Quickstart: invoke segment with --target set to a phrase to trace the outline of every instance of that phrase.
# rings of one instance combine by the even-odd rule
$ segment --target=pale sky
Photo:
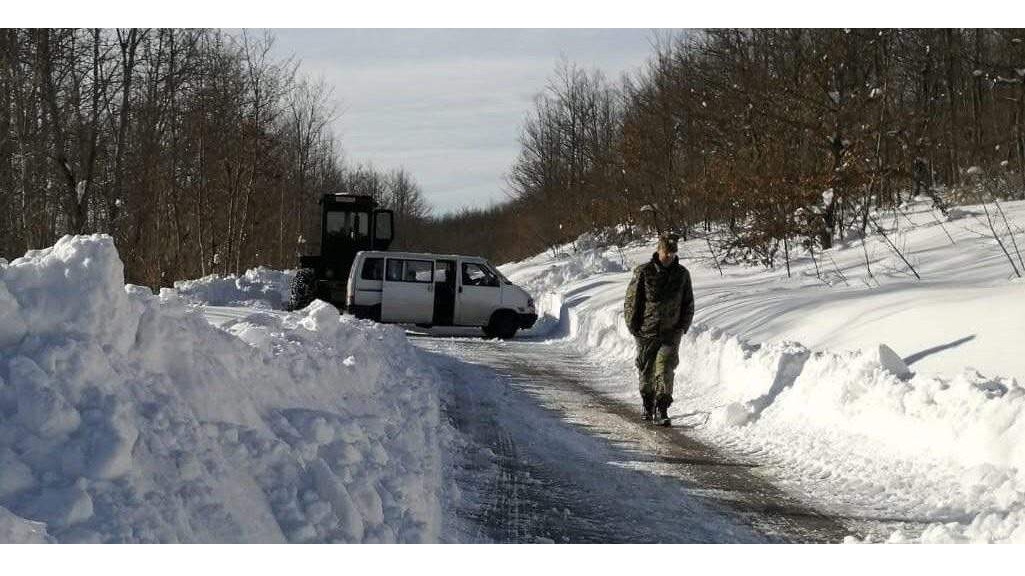
[[[599,68],[612,80],[641,67],[650,54],[654,30],[642,29],[274,29],[278,56],[293,55],[302,61],[301,70],[310,77],[322,77],[333,89],[340,113],[332,128],[348,161],[370,161],[380,170],[405,167],[421,185],[437,215],[465,206],[484,206],[504,200],[505,177],[519,152],[517,137],[524,117],[531,110],[533,96],[543,90],[561,57],[586,68]]]

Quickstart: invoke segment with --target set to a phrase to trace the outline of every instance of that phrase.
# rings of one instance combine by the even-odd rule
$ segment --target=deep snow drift
[[[216,328],[172,289],[155,296],[148,289],[124,284],[122,265],[109,236],[62,237],[51,249],[33,251],[9,263],[0,261],[0,541],[129,542],[432,541],[438,539],[440,478],[438,380],[435,372],[407,342],[401,330],[344,317],[319,300],[298,314],[258,313]]]
[[[793,279],[781,267],[775,270],[735,265],[716,271],[704,240],[681,243],[681,257],[692,273],[697,301],[696,323],[681,345],[681,365],[677,372],[676,402],[669,412],[708,441],[756,456],[776,466],[785,483],[835,513],[864,516],[869,513],[913,520],[924,534],[893,533],[891,540],[960,541],[1025,541],[1025,355],[1019,350],[1025,331],[1025,283],[1015,280],[1005,257],[976,218],[981,207],[965,207],[946,219],[921,200],[902,214],[886,219],[891,235],[904,245],[923,280],[915,280],[879,236],[837,247],[813,260],[805,256],[792,263]],[[586,238],[562,248],[557,258],[547,254],[501,268],[510,279],[533,289],[543,316],[537,331],[568,340],[621,376],[606,392],[639,404],[632,365],[633,341],[622,320],[622,301],[632,268],[652,257],[653,242],[641,242],[621,249],[603,249]],[[1004,204],[1011,222],[1025,223],[1025,202]],[[864,264],[866,251],[873,270],[870,278]]]

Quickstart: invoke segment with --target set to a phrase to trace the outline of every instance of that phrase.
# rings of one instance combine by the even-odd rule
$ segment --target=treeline
[[[345,167],[328,125],[335,115],[329,88],[300,76],[297,62],[272,56],[273,36],[206,30],[167,29],[0,29],[0,255],[11,259],[30,249],[48,246],[65,233],[111,233],[125,262],[128,281],[154,287],[210,273],[235,273],[260,263],[280,268],[294,267],[298,253],[314,251],[319,238],[320,214],[317,200],[320,195],[362,186],[386,203],[397,203],[399,214],[427,215],[419,189],[404,170],[381,173],[369,166]]]
[[[1014,30],[705,30],[656,39],[649,62],[637,72],[616,81],[567,63],[560,66],[523,123],[520,154],[507,176],[508,203],[433,218],[420,188],[407,171],[345,165],[329,127],[335,113],[329,88],[301,77],[296,61],[272,57],[272,37],[212,30],[128,29],[0,30],[0,256],[14,258],[28,249],[48,246],[65,233],[105,232],[114,236],[131,282],[153,286],[210,273],[238,272],[252,266],[294,267],[297,254],[317,252],[320,195],[333,192],[368,193],[396,211],[397,248],[480,253],[499,261],[519,259],[595,231],[627,238],[641,229],[673,229],[686,237],[717,230],[715,248],[722,257],[772,262],[779,250],[829,248],[836,239],[867,232],[874,209],[896,207],[917,193],[933,196],[939,204],[973,199],[972,167],[1001,182],[1005,197],[1025,190],[1025,32]]]
[[[561,64],[523,125],[520,154],[507,179],[512,202],[483,211],[466,211],[435,222],[440,244],[453,251],[487,245],[496,260],[517,259],[571,240],[584,232],[632,224],[675,230],[686,237],[716,228],[723,256],[771,261],[777,251],[799,245],[828,249],[838,237],[866,232],[873,210],[897,206],[917,194],[932,195],[941,206],[978,187],[966,186],[970,168],[979,167],[1022,191],[1025,168],[1025,32],[1018,30],[752,30],[716,29],[658,38],[645,68],[615,83],[599,72]],[[470,237],[458,247],[440,232],[472,227],[493,235],[489,243]]]

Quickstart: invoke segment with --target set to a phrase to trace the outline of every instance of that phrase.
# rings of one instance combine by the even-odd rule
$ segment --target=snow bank
[[[585,250],[573,256],[563,253],[545,267],[535,276],[526,280],[522,287],[529,292],[536,294],[546,292],[547,287],[564,285],[599,274],[625,271],[626,267],[624,262],[620,260],[613,260],[601,251]]]
[[[52,247],[0,265],[0,541],[119,542],[413,542],[437,540],[440,523],[439,501],[440,483],[438,379],[400,330],[340,316],[334,308],[318,301],[296,314],[258,313],[216,329],[172,289],[154,295],[146,288],[124,285],[122,265],[109,236],[65,236]]]
[[[1025,320],[1025,296],[986,243],[970,243],[974,235],[952,231],[958,244],[943,248],[948,238],[932,225],[908,232],[908,243],[921,249],[918,266],[936,279],[930,284],[904,280],[895,272],[880,288],[825,287],[806,278],[808,262],[796,264],[796,278],[787,284],[775,273],[728,266],[725,278],[701,263],[698,241],[681,245],[695,281],[698,322],[683,339],[673,415],[681,417],[708,441],[759,453],[786,464],[800,490],[824,492],[827,506],[845,498],[933,524],[923,534],[906,537],[926,541],[1025,541],[1025,389],[1018,377],[1022,356],[1015,352]],[[564,339],[617,376],[595,386],[630,403],[638,401],[632,364],[635,345],[622,320],[622,301],[630,273],[557,276],[551,269],[579,269],[614,252],[595,247],[555,261],[544,254],[502,269],[516,283],[533,287],[541,316],[538,332]],[[955,330],[968,330],[973,336],[938,347],[930,316]],[[960,369],[942,372],[921,370],[921,359],[932,355],[962,361]],[[826,333],[851,349],[804,345],[793,340],[795,336]],[[855,279],[856,256],[841,249],[831,255],[836,266]],[[999,354],[991,365],[1012,369],[1011,376],[988,376],[965,364],[984,365]],[[627,250],[631,267],[651,258],[653,243]],[[903,360],[887,343],[900,338],[904,350],[923,350]],[[1025,203],[1004,205],[1013,216],[1025,214]],[[767,337],[759,344],[737,334],[737,330]],[[981,353],[963,342],[984,341]]]
[[[281,271],[260,266],[246,271],[242,276],[232,274],[225,276],[213,274],[194,280],[179,280],[174,283],[175,291],[196,303],[218,306],[240,306],[283,310],[290,296],[290,284],[295,272],[291,270]]]
[[[1018,440],[1025,434],[1025,389],[1014,378],[986,377],[971,368],[950,378],[912,374],[902,360],[884,344],[871,351],[813,352],[797,342],[754,344],[715,328],[698,323],[683,339],[677,376],[681,391],[700,400],[686,406],[708,410],[711,422],[718,426],[741,426],[763,418],[781,426],[793,421],[804,428],[840,429],[889,443],[894,449],[912,456],[926,452],[970,465],[982,464],[1025,469],[1025,445]],[[626,365],[633,361],[634,343],[623,322],[621,306],[610,306],[577,315],[575,306],[567,306],[551,296],[540,300],[543,315],[556,318],[568,337],[591,354]],[[558,310],[547,307],[560,302]]]

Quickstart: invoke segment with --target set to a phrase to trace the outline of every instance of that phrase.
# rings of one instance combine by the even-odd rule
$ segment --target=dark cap
[[[667,252],[672,253],[678,253],[678,241],[679,237],[675,234],[667,234],[659,235],[658,245],[658,249],[663,249]]]

